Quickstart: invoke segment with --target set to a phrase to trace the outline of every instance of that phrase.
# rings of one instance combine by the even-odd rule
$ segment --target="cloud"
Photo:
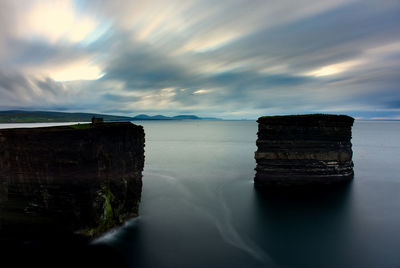
[[[74,2],[71,0],[59,0],[57,1],[44,0],[40,1],[32,1],[23,8],[19,7],[21,12],[19,18],[25,22],[18,25],[18,34],[23,38],[31,37],[36,38],[43,38],[51,43],[55,43],[61,40],[74,43],[82,41],[95,29],[98,24],[95,19],[88,15],[80,13],[74,7]]]
[[[61,81],[82,80],[96,80],[100,78],[105,74],[101,72],[101,68],[97,65],[84,60],[82,60],[72,64],[68,66],[63,66],[61,69],[49,72],[50,77],[57,81]]]
[[[0,100],[0,105],[4,107],[41,107],[39,106],[47,107],[52,104],[59,103],[58,99],[64,97],[66,92],[64,86],[50,79],[41,80],[28,78],[23,75],[14,72],[8,73],[0,71],[0,93],[2,97]]]
[[[277,2],[253,1],[163,1],[94,1],[83,2],[65,1],[31,1],[28,6],[5,0],[0,3],[0,69],[1,77],[0,108],[15,107],[37,107],[98,112],[113,111],[120,113],[163,113],[172,115],[189,111],[197,114],[230,118],[255,117],[264,114],[304,113],[315,112],[347,112],[352,115],[373,116],[373,111],[385,116],[400,116],[400,95],[398,74],[400,70],[400,3],[396,1],[315,1],[309,0]]]

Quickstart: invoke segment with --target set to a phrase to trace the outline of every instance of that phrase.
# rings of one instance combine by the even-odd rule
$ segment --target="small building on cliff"
[[[91,122],[92,120],[92,124],[95,124],[104,123],[104,118],[97,118],[93,116]]]

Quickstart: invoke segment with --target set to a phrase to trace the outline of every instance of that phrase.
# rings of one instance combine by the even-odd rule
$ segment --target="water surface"
[[[146,133],[145,163],[142,198],[139,217],[128,222],[125,226],[102,237],[95,243],[106,245],[116,250],[118,258],[128,267],[328,267],[400,267],[400,142],[398,136],[400,132],[400,122],[378,122],[356,121],[353,131],[353,145],[355,169],[355,178],[349,185],[324,192],[301,194],[286,194],[260,193],[254,189],[253,182],[255,163],[254,157],[257,123],[253,121],[143,121],[134,123],[143,125]]]
[[[253,180],[255,163],[254,158],[257,124],[252,121],[147,121],[139,123],[144,126],[146,135],[146,157],[143,181],[144,185],[139,218],[131,221],[119,230],[102,238],[100,242],[112,246],[121,252],[127,267],[400,267],[400,142],[398,138],[400,131],[400,122],[375,122],[357,121],[353,129],[353,144],[355,168],[355,180],[348,185],[328,192],[287,196],[259,193],[254,189]]]

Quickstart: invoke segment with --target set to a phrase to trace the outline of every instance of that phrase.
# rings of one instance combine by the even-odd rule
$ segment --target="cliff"
[[[258,119],[258,131],[257,150],[255,154],[255,158],[257,163],[255,179],[254,179],[256,187],[287,186],[316,185],[328,184],[351,180],[353,176],[352,147],[351,140],[351,128],[355,119],[348,116],[337,115],[310,114],[312,115],[278,116],[265,116]]]
[[[138,206],[140,201],[142,184],[142,172],[144,164],[144,129],[129,122],[120,123],[109,123],[24,129],[12,129],[0,130],[0,240],[27,239],[55,234],[83,234],[87,236],[96,236],[114,227],[122,224],[125,220],[138,215]]]

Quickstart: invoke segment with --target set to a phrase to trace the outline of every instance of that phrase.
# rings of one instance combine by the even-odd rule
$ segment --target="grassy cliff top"
[[[274,116],[265,116],[258,118],[257,122],[261,124],[282,125],[304,125],[308,126],[313,125],[317,126],[320,125],[333,125],[348,126],[352,126],[355,118],[345,115],[319,114],[305,114],[303,115],[296,115]]]

